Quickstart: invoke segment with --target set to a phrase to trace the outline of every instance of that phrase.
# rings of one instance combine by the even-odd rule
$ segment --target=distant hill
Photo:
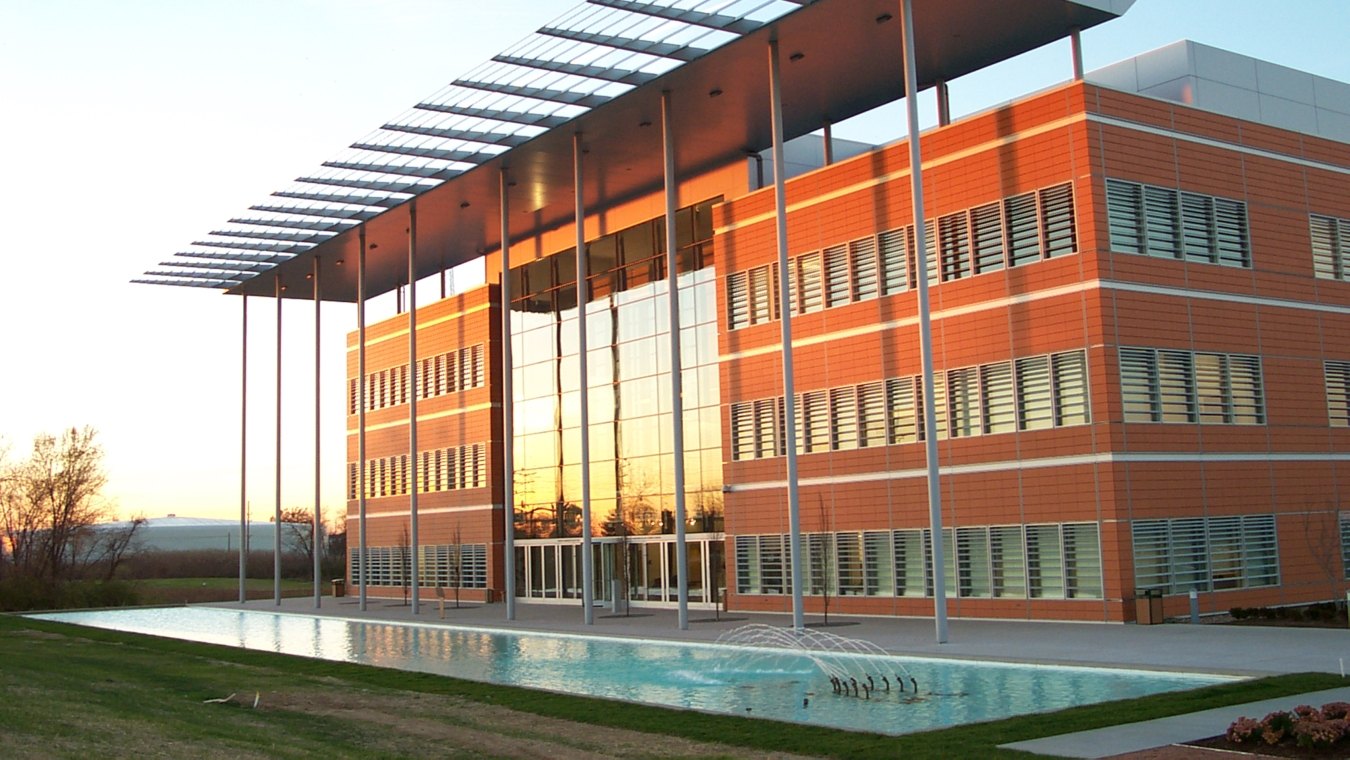
[[[238,520],[171,516],[148,518],[137,531],[136,545],[141,549],[168,551],[215,549],[230,551],[238,551],[240,544],[240,524]],[[253,521],[248,524],[248,538],[252,551],[269,550],[273,547],[274,529],[273,523]],[[110,529],[128,527],[130,521],[101,524],[99,527]]]

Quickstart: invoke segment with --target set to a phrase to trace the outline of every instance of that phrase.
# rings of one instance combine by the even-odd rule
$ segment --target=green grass
[[[180,604],[238,600],[238,578],[210,578],[163,578],[128,581],[134,589],[141,604]],[[245,580],[248,599],[271,598],[274,593],[273,581],[269,578],[250,578]],[[282,578],[282,597],[308,596],[314,589],[310,580],[295,580]]]
[[[1330,674],[1297,674],[1236,683],[896,737],[689,712],[485,684],[442,677],[78,627],[0,615],[0,721],[12,746],[34,748],[33,754],[78,755],[140,753],[146,746],[165,747],[166,754],[237,755],[299,756],[308,754],[393,756],[427,754],[394,727],[371,721],[282,709],[254,711],[202,704],[202,700],[241,690],[306,694],[308,699],[347,698],[357,693],[407,707],[411,716],[421,700],[450,700],[448,704],[497,706],[537,716],[744,747],[755,752],[789,752],[830,757],[1016,757],[1024,754],[996,749],[999,744],[1342,686],[1343,680]],[[536,729],[527,715],[493,735],[527,737]],[[434,754],[482,753],[481,736],[456,748],[437,744]],[[665,739],[655,739],[646,748],[647,756],[667,756]],[[434,720],[455,721],[454,709],[436,709]]]

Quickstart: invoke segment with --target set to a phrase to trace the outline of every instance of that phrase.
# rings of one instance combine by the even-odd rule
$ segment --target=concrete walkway
[[[951,620],[947,644],[937,644],[932,620],[830,616],[829,633],[867,640],[892,653],[916,656],[1260,676],[1313,671],[1343,673],[1344,662],[1350,662],[1350,630],[1174,624],[1153,626],[1012,621]],[[581,606],[518,602],[516,620],[506,621],[504,604],[465,604],[457,610],[449,601],[442,620],[437,598],[424,599],[417,617],[403,602],[371,598],[364,613],[355,599],[324,597],[318,610],[308,598],[283,599],[279,608],[272,600],[247,602],[246,608],[367,620],[498,629],[562,632],[675,641],[713,641],[723,633],[751,623],[790,626],[789,615],[691,610],[689,630],[678,630],[675,610],[634,608],[630,615],[615,615],[596,607],[593,626],[583,624]],[[1169,718],[1009,744],[1008,748],[1059,757],[1101,758],[1219,735],[1239,716],[1262,717],[1273,710],[1350,700],[1350,687],[1234,706]],[[807,616],[808,627],[820,626],[820,615]],[[238,602],[213,605],[238,610]]]

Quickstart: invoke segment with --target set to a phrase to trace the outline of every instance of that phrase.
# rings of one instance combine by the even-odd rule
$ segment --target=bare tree
[[[283,550],[288,550],[304,556],[308,567],[312,567],[316,545],[313,527],[313,515],[312,510],[296,507],[281,510],[281,521],[278,529],[282,531]]]
[[[107,480],[103,467],[104,452],[92,427],[73,428],[57,436],[42,434],[35,437],[29,459],[9,465],[0,460],[0,528],[13,572],[56,582],[86,575],[97,565],[108,578],[133,545],[134,535],[144,520],[139,518],[117,527],[94,527],[112,518],[114,510],[99,495]]]
[[[400,583],[402,588],[404,605],[409,604],[410,592],[411,559],[411,549],[408,528],[406,523],[401,526],[398,548],[398,556]]]
[[[463,549],[460,523],[456,522],[452,534],[452,543],[448,560],[448,581],[453,589],[456,610],[460,608],[461,596],[461,591],[463,583]]]
[[[1342,512],[1335,504],[1327,503],[1325,511],[1315,512],[1310,508],[1304,519],[1304,543],[1307,547],[1317,568],[1321,571],[1328,584],[1329,598],[1339,606],[1344,602],[1343,590],[1347,576],[1347,570],[1343,565],[1341,530]]]

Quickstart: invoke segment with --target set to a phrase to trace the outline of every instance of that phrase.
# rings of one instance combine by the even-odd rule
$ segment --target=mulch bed
[[[1310,758],[1323,759],[1343,759],[1350,758],[1350,747],[1342,740],[1339,746],[1319,750],[1299,747],[1290,742],[1272,746],[1263,743],[1258,745],[1246,744],[1237,744],[1229,741],[1221,735],[1187,743],[1191,746],[1222,750],[1235,753],[1240,753],[1249,757]]]

